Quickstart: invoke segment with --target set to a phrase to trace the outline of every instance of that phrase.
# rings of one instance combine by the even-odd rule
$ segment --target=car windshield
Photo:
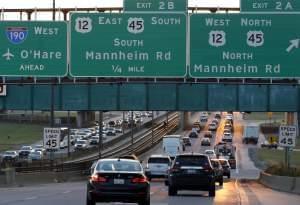
[[[5,154],[8,155],[14,155],[16,153],[12,151],[6,151]]]
[[[21,150],[31,150],[31,147],[27,146],[25,146],[21,148],[23,149]]]
[[[85,141],[78,141],[77,144],[85,144]]]
[[[97,164],[96,170],[101,172],[102,171],[116,171],[133,172],[142,171],[141,165],[138,162],[134,161],[125,161],[119,160],[117,161],[103,161]]]
[[[211,160],[211,163],[214,168],[218,168],[219,167],[219,163],[217,161]]]
[[[207,154],[214,154],[214,151],[210,150],[204,152]]]
[[[175,165],[178,166],[205,166],[209,164],[209,162],[207,158],[208,157],[202,156],[178,156],[176,159]]]
[[[224,166],[228,165],[228,162],[225,160],[219,160],[222,166]]]
[[[40,155],[40,153],[38,152],[32,152],[29,154],[34,155]]]
[[[148,163],[156,163],[165,164],[169,164],[169,162],[170,162],[168,158],[149,158]]]

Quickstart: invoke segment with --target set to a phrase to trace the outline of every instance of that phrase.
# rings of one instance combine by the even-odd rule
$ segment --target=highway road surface
[[[207,192],[193,191],[179,191],[177,196],[169,197],[163,179],[154,179],[151,183],[151,205],[284,205],[300,205],[300,195],[291,194],[277,191],[267,188],[260,184],[256,181],[259,171],[252,163],[248,156],[248,145],[241,144],[241,132],[240,128],[244,122],[237,114],[235,121],[235,130],[234,143],[237,147],[238,169],[232,171],[232,179],[226,179],[222,187],[217,185],[216,198],[208,197]],[[82,181],[81,182],[50,184],[34,186],[11,188],[0,188],[0,205],[81,205],[85,204],[86,182]],[[200,152],[210,148],[208,147],[204,148],[200,146],[200,141],[202,137],[202,133],[200,133],[200,137],[192,140],[192,146],[190,150]],[[140,158],[145,161],[150,154],[157,153],[161,153],[161,144],[160,144]],[[222,127],[219,128],[212,143],[216,143],[221,139]],[[104,205],[121,204],[119,203],[98,203]],[[187,131],[182,134],[188,134]]]

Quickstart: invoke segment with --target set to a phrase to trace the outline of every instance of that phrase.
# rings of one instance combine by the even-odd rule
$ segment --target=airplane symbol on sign
[[[8,48],[6,53],[5,53],[1,56],[4,57],[6,60],[10,61],[12,57],[13,57],[15,56],[11,53],[9,48]]]

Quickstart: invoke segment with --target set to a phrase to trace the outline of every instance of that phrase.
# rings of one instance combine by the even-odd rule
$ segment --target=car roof
[[[104,159],[99,159],[98,162],[114,161],[118,161],[131,162],[136,162],[140,163],[138,162],[140,161],[131,159],[117,158],[108,158]]]
[[[166,135],[162,138],[181,138],[181,135]]]
[[[199,153],[188,152],[186,153],[182,153],[177,155],[177,157],[180,156],[203,156],[207,157],[207,155]]]
[[[154,154],[149,157],[150,158],[170,158],[170,157],[165,155],[159,154]]]

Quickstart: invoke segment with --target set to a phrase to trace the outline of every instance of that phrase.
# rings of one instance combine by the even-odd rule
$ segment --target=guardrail
[[[142,137],[135,139],[133,144],[127,143],[123,143],[116,147],[112,149],[105,149],[102,154],[102,158],[116,157],[120,156],[135,153],[133,154],[139,155],[149,150],[158,143],[160,142],[164,135],[169,134],[177,130],[179,122],[179,117],[177,113],[175,113],[170,115],[169,119],[168,124],[161,123],[156,126],[153,130],[153,136],[151,130],[146,131]],[[41,166],[17,167],[15,169],[17,173],[47,172],[50,171],[59,172],[72,171],[76,171],[80,173],[85,173],[91,166],[93,162],[99,158],[98,155],[96,155],[84,159],[66,163],[54,164],[40,164]]]

